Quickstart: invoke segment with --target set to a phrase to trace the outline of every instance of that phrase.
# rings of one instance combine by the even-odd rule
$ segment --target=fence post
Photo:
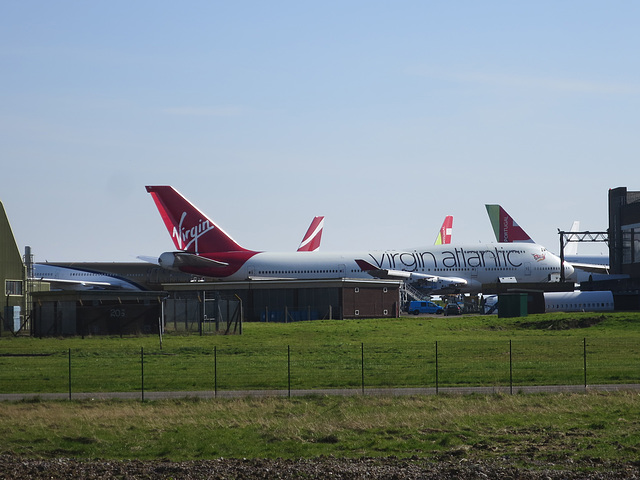
[[[365,390],[364,373],[364,343],[361,343],[361,378],[362,394],[364,395]]]
[[[144,402],[144,358],[143,347],[141,347],[141,401]]]
[[[217,346],[214,346],[214,398],[217,398]]]
[[[203,337],[203,327],[204,319],[206,315],[206,291],[203,290],[202,293],[201,303],[202,305],[201,311],[199,316],[199,335]]]
[[[290,345],[288,345],[287,348],[287,362],[288,370],[287,374],[288,378],[288,396],[290,399],[291,395],[291,373],[290,352]]]
[[[587,385],[587,359],[586,340],[586,336],[583,340],[583,359],[584,379],[584,387],[586,391]]]
[[[510,393],[512,396],[513,392],[513,380],[512,359],[512,341],[510,338],[509,343],[509,363],[510,383]]]
[[[71,373],[71,350],[69,347],[68,354],[68,376],[69,396],[69,400],[73,399],[72,398],[72,383],[71,378],[72,380]]]
[[[438,354],[438,343],[439,342],[435,341],[435,376],[436,394],[438,394],[439,390],[439,375]]]

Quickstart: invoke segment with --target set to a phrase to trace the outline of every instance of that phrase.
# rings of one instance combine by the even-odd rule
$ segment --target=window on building
[[[15,280],[5,280],[5,295],[23,295],[23,282]]]
[[[628,226],[622,228],[622,264],[640,263],[640,225],[635,224]]]
[[[626,229],[622,231],[622,264],[628,264],[632,263],[632,248],[631,250],[632,242],[632,229]]]

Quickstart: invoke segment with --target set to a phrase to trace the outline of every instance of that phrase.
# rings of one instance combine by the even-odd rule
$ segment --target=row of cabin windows
[[[270,270],[266,271],[259,271],[258,274],[300,274],[323,273],[341,273],[341,270],[293,270],[289,271],[281,270]],[[433,272],[471,271],[474,269],[470,268],[455,268],[440,268],[415,270],[415,271],[428,272],[435,271]],[[485,267],[484,271],[514,271],[518,269],[515,267]],[[539,270],[556,271],[557,267],[534,267],[533,270]],[[359,269],[352,269],[350,273],[360,273],[363,271]]]
[[[613,308],[613,304],[609,302],[601,302],[603,303],[570,304],[553,305],[549,305],[546,307],[552,309],[581,308],[600,308],[604,307]]]
[[[307,274],[330,273],[341,273],[341,270],[302,270],[286,271],[282,270],[274,271],[270,270],[268,271],[259,271],[258,274]]]
[[[102,272],[71,272],[70,276],[82,277],[91,276],[105,276],[118,277],[119,275],[114,273]],[[54,278],[55,274],[51,272],[45,272],[38,278],[45,278],[50,277]],[[144,276],[144,274],[138,273],[133,273],[125,275],[128,277],[135,276]]]

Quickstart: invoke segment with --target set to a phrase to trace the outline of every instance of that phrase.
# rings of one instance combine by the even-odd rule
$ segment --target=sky
[[[620,186],[640,191],[640,60],[640,2],[549,1],[527,2],[491,1],[295,1],[119,1],[99,2],[26,0],[0,3],[0,194],[20,250],[29,244],[37,261],[135,261],[137,256],[154,256],[175,248],[144,185],[172,185],[246,248],[264,251],[295,251],[314,215],[326,216],[321,249],[327,252],[431,246],[445,215],[454,215],[453,243],[495,242],[484,204],[501,204],[537,242],[559,252],[558,228],[566,230],[578,219],[583,230],[604,231],[608,226],[608,189]],[[606,251],[603,244],[582,244],[582,253]]]

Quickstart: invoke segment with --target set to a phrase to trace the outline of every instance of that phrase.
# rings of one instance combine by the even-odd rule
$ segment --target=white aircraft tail
[[[577,255],[578,249],[578,243],[574,241],[569,241],[564,248],[564,252],[565,256],[570,255],[574,256]],[[570,232],[580,232],[580,221],[574,221],[571,228]],[[574,238],[570,234],[569,239]]]

